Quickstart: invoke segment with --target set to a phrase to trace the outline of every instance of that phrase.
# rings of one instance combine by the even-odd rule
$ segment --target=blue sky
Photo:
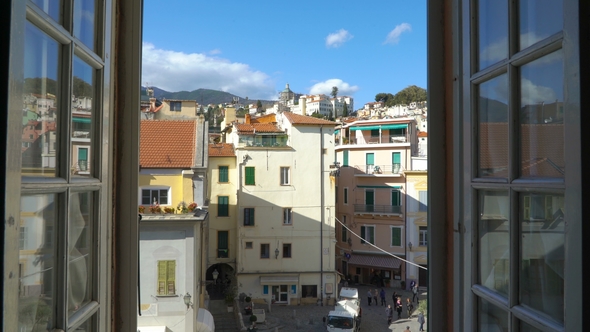
[[[356,109],[374,100],[375,94],[383,92],[394,94],[411,84],[426,88],[426,0],[334,1],[330,0],[272,1],[244,1],[220,0],[214,1],[144,0],[143,58],[142,83],[169,91],[194,90],[200,88],[220,90],[251,99],[275,99],[288,82],[294,92],[307,94],[330,93],[332,86],[339,86],[339,95],[354,96]]]

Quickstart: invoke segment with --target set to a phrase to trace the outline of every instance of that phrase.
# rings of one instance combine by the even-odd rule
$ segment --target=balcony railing
[[[353,167],[366,174],[383,174],[388,175],[399,174],[403,171],[403,167],[398,163],[393,164],[385,165],[356,165]]]
[[[396,214],[401,214],[401,206],[381,205],[374,205],[358,204],[354,204],[354,212],[357,213],[373,213]]]
[[[240,147],[287,147],[287,137],[261,137],[256,137],[246,139],[240,138],[238,145]]]
[[[409,135],[384,135],[380,137],[375,137],[365,136],[357,138],[358,137],[342,137],[338,136],[335,138],[336,142],[335,141],[336,145],[361,145],[368,144],[405,143],[410,143]]]

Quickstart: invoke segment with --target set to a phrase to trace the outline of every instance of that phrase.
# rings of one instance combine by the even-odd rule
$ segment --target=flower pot
[[[227,310],[229,312],[227,313],[232,312],[234,311],[234,307],[232,306],[227,306]]]

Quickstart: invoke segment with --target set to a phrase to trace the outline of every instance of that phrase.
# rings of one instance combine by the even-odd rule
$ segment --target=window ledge
[[[181,296],[176,294],[174,295],[156,295],[157,298],[172,298]]]

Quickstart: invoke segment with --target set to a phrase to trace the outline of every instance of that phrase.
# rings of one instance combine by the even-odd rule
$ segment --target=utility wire
[[[335,216],[334,219],[344,227],[352,234],[358,238],[365,241],[365,243],[370,245],[371,246],[388,255],[398,259],[404,262],[422,269],[427,270],[429,270],[427,268],[407,260],[395,255],[380,248],[367,241],[360,236],[355,233],[337,218]]]

